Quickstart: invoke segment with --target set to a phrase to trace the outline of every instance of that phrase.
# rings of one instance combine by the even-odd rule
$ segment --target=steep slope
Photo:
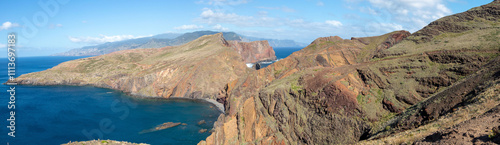
[[[89,85],[120,90],[136,95],[142,96],[175,97],[198,98],[215,98],[219,92],[229,81],[234,80],[239,76],[245,74],[248,70],[240,55],[233,50],[222,36],[222,32],[208,36],[203,36],[189,43],[180,46],[172,47],[166,47],[159,49],[139,49],[120,51],[105,55],[75,60],[62,63],[48,70],[22,75],[15,80],[20,84],[39,85]]]
[[[227,114],[219,119],[215,124],[215,132],[200,144],[239,144],[243,143],[262,144],[341,144],[352,143],[370,138],[375,139],[420,126],[418,123],[432,124],[436,117],[445,115],[469,98],[486,98],[482,100],[498,100],[500,96],[490,91],[497,91],[488,87],[488,94],[483,94],[482,84],[487,85],[489,80],[495,80],[498,69],[500,46],[499,9],[497,0],[487,5],[472,9],[463,13],[445,17],[432,23],[417,33],[408,36],[407,32],[396,32],[377,37],[355,38],[344,40],[338,37],[319,38],[302,50],[265,68],[242,77],[227,85],[220,100],[224,102]],[[471,103],[475,106],[483,106],[482,110],[488,110],[500,103],[496,101],[490,101],[488,105]],[[364,141],[363,144],[398,143],[402,142],[385,142],[386,137],[378,140]],[[425,112],[423,117],[416,115],[415,119],[406,120],[405,114],[411,114]],[[411,137],[398,134],[394,139],[400,138],[404,141],[412,141]],[[456,120],[459,124],[461,116],[453,115],[447,120]],[[430,135],[431,130],[418,130],[419,133]],[[469,94],[464,97],[457,97],[452,93]],[[465,86],[463,91],[452,86]],[[430,102],[431,105],[419,105],[421,102]],[[429,109],[420,109],[422,106],[429,106]],[[403,128],[396,128],[399,124],[403,124]],[[452,94],[443,94],[438,92],[449,92]],[[477,71],[480,79],[475,78]],[[412,106],[417,109],[406,109]],[[470,85],[464,82],[475,83]]]
[[[376,37],[358,38],[372,41],[363,43],[357,39],[349,40],[344,40],[339,37],[329,37],[319,38],[305,48],[265,68],[242,77],[228,84],[221,98],[225,104],[227,115],[221,116],[216,124],[215,131],[203,144],[235,144],[248,142],[259,143],[286,143],[317,144],[352,143],[363,137],[369,130],[369,124],[362,119],[365,113],[362,107],[357,102],[357,91],[353,93],[352,88],[344,85],[347,80],[357,80],[353,74],[357,74],[355,67],[363,60],[360,56],[376,50],[390,40],[394,40],[394,44],[400,41],[410,33],[403,30]],[[363,86],[362,81],[358,81],[356,85]],[[402,35],[399,40],[391,39]]]

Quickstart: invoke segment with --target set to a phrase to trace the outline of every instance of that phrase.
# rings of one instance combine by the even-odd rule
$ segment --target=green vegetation
[[[347,81],[340,81],[340,83],[347,87],[348,85],[349,87],[349,82]]]
[[[364,96],[360,94],[357,96],[357,100],[359,104],[363,104],[362,103],[364,104]]]
[[[439,35],[434,37],[435,40],[440,40],[447,39],[447,40],[449,39],[458,37],[464,35],[468,33],[472,33],[470,31],[466,31],[466,32],[457,33],[449,32],[442,33]]]
[[[281,74],[282,70],[276,70],[274,73],[275,78],[276,77],[280,74]]]
[[[295,84],[297,83],[292,83],[291,85],[291,89],[295,91],[298,91],[302,89],[302,86],[300,85]]]
[[[494,129],[490,130],[490,134],[489,132],[488,136],[490,139],[498,137],[500,134],[500,130],[497,128],[492,128]]]

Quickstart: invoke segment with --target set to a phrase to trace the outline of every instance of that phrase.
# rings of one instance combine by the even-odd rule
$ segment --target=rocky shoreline
[[[225,113],[224,109],[224,105],[220,103],[215,100],[206,98],[201,99],[212,104],[215,106],[216,106],[217,109],[222,112],[223,115]]]

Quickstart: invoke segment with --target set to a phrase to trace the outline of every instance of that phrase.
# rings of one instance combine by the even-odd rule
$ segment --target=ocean
[[[273,48],[275,52],[276,57],[277,55],[277,59],[276,61],[266,62],[262,62],[260,63],[261,67],[262,68],[266,67],[275,62],[285,58],[292,54],[292,53],[302,49],[302,47],[276,47],[278,48]],[[252,65],[254,65],[253,63]]]
[[[209,136],[214,123],[222,112],[217,109],[214,105],[204,101],[181,99],[152,99],[131,97],[119,91],[108,89],[85,86],[15,86],[15,138],[8,135],[11,130],[7,127],[12,122],[7,120],[12,116],[8,113],[12,110],[8,108],[10,97],[8,90],[10,86],[0,85],[0,120],[5,120],[0,122],[0,143],[14,145],[37,144],[45,144],[50,145],[66,143],[73,141],[85,141],[95,139],[107,139],[140,143],[146,143],[154,145],[181,144],[195,144]],[[65,57],[47,56],[45,57],[21,57],[16,59],[16,76],[23,74],[45,70],[63,62],[84,57]],[[152,132],[144,131],[166,122],[178,122],[188,124]],[[7,58],[0,58],[0,82],[6,82],[8,78],[7,73]],[[277,58],[284,58],[300,48],[275,48]],[[200,129],[209,130],[200,134]],[[197,123],[202,120],[207,123],[201,124]]]

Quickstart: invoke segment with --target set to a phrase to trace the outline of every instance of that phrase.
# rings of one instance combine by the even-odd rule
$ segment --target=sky
[[[247,36],[276,39],[289,39],[308,44],[319,37],[334,36],[339,36],[343,38],[374,36],[398,30],[417,31],[433,21],[445,16],[466,11],[471,8],[489,3],[494,0],[178,0],[174,1],[158,0],[47,0],[16,1],[0,1],[0,38],[0,48],[6,48],[8,34],[16,32],[18,56],[43,56],[66,51],[71,49],[117,41],[151,36],[164,33],[182,33],[205,30],[233,32]]]

